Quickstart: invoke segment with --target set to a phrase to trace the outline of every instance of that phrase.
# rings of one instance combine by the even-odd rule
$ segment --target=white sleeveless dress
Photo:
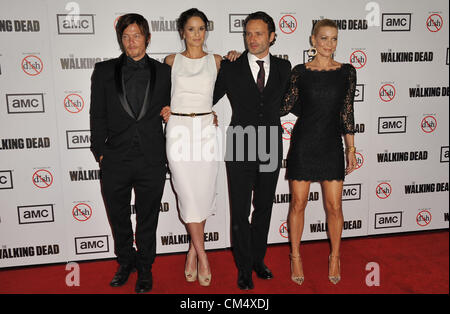
[[[219,152],[217,130],[213,123],[213,113],[196,117],[171,115],[166,126],[166,150],[172,182],[176,195],[181,219],[186,223],[200,223],[216,212],[216,184],[218,172]],[[177,53],[172,66],[171,77],[172,81],[171,100],[171,112],[176,113],[207,113],[212,111],[213,92],[217,74],[217,70],[214,55],[209,54],[199,59],[191,59]]]

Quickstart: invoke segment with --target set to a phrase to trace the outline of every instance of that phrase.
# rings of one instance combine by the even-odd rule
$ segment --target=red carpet
[[[342,280],[337,286],[332,285],[327,279],[329,246],[327,241],[304,242],[302,256],[304,265],[305,283],[300,287],[290,281],[289,248],[287,244],[269,246],[265,262],[274,274],[274,279],[266,281],[254,277],[255,289],[248,292],[239,291],[236,284],[237,273],[230,249],[208,252],[213,274],[211,287],[202,287],[195,283],[185,283],[183,270],[185,254],[158,255],[153,267],[154,285],[152,294],[301,294],[406,294],[414,293],[425,294],[449,294],[449,231],[437,231],[406,234],[348,239],[344,239],[342,243],[341,270]],[[85,294],[134,293],[134,286],[136,279],[136,273],[132,274],[127,284],[119,288],[111,288],[108,284],[117,268],[115,260],[80,262],[80,287],[67,287],[65,283],[66,276],[69,272],[65,270],[65,264],[7,269],[0,270],[0,294],[18,293],[61,294],[81,293]],[[371,272],[365,268],[368,262],[377,262],[380,268],[380,286],[367,287],[366,276]]]

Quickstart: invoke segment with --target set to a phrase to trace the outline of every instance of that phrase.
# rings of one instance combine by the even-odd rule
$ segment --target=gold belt
[[[212,114],[212,112],[200,113],[179,113],[171,112],[172,115],[179,116],[185,116],[192,117],[201,116],[205,115]]]

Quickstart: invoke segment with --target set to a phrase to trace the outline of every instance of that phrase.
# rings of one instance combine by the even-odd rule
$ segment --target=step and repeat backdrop
[[[242,22],[249,13],[262,10],[270,14],[276,22],[277,41],[271,49],[272,54],[290,61],[292,66],[308,61],[309,38],[313,24],[322,18],[334,19],[339,27],[339,42],[335,57],[337,61],[352,64],[358,71],[355,111],[358,169],[345,179],[343,195],[344,227],[343,237],[351,237],[448,228],[449,198],[449,5],[447,0],[413,1],[310,0],[248,1],[175,0],[171,1],[121,1],[1,0],[0,5],[0,267],[53,263],[114,257],[113,241],[100,190],[100,170],[90,151],[89,109],[90,79],[95,63],[121,55],[115,36],[115,23],[122,14],[133,12],[141,13],[149,22],[152,36],[148,54],[161,62],[167,54],[183,51],[183,45],[176,30],[176,19],[182,11],[194,7],[204,11],[211,21],[205,50],[223,55],[230,50],[244,51]],[[169,174],[160,209],[157,253],[186,252],[190,240],[178,214]],[[205,239],[207,250],[230,247],[230,218],[226,174],[222,163],[218,180],[217,211],[206,223]],[[281,171],[274,203],[269,243],[288,242],[287,216],[291,197],[284,167]],[[320,184],[314,183],[311,187],[303,237],[305,241],[327,238],[327,226]],[[225,96],[215,108],[223,135],[232,115],[228,101]],[[286,157],[296,116],[290,114],[282,118],[284,151]],[[135,224],[133,200],[130,209]]]

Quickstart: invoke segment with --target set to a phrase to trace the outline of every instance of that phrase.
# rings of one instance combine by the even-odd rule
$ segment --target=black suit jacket
[[[262,94],[258,89],[250,68],[246,51],[234,62],[230,62],[226,60],[222,61],[220,70],[216,81],[214,93],[214,104],[227,93],[232,109],[231,127],[240,126],[244,128],[248,126],[259,127],[265,127],[276,126],[278,130],[277,138],[278,142],[278,163],[281,164],[282,156],[282,143],[281,139],[282,131],[280,119],[280,110],[285,93],[288,89],[291,70],[291,65],[289,61],[275,57],[270,54],[270,73]],[[227,140],[227,154],[231,148],[235,153],[237,148],[236,141]],[[269,128],[266,128],[266,135],[267,139],[266,148],[269,146]],[[246,152],[248,147],[246,142],[245,146]],[[246,154],[245,161],[248,161]],[[255,133],[259,136],[258,132]]]
[[[170,67],[151,58],[146,55],[150,68],[149,76],[150,82],[145,101],[139,116],[135,117],[125,97],[122,76],[122,66],[126,59],[126,55],[122,54],[119,58],[97,63],[92,74],[91,81],[90,123],[91,127],[91,149],[97,161],[102,155],[106,158],[122,160],[131,147],[134,136],[138,136],[141,149],[148,163],[154,164],[166,162],[165,147],[165,141],[160,114],[162,107],[170,104],[171,80]]]

